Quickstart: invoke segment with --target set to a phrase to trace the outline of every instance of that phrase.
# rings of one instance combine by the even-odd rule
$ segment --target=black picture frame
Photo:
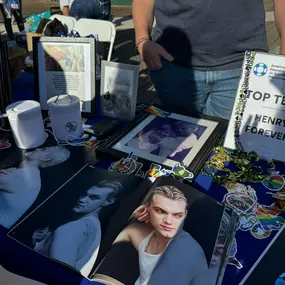
[[[191,119],[198,120],[200,119],[215,123],[216,125],[206,141],[195,155],[192,161],[187,165],[184,163],[185,168],[193,173],[195,177],[199,172],[208,158],[212,152],[214,147],[224,134],[227,128],[228,120],[224,119],[211,117],[202,115],[197,116],[190,116],[182,112],[181,113],[173,112],[172,113],[171,108],[165,107],[158,105],[154,105],[155,107],[167,112],[171,113],[171,115],[176,115]],[[106,158],[110,158],[116,160],[121,158],[125,158],[131,153],[112,148],[124,138],[131,132],[140,124],[153,115],[146,110],[141,113],[137,115],[135,119],[126,125],[123,129],[119,131],[115,134],[107,141],[103,144],[96,150],[96,154],[99,159]],[[159,163],[138,155],[135,150],[133,153],[134,156],[138,157],[137,161],[143,163],[143,169],[148,170],[153,163],[160,164],[163,168],[167,169],[171,169],[173,167],[163,163]]]
[[[94,117],[96,116],[96,91],[98,87],[98,85],[96,79],[96,69],[95,65],[96,47],[96,43],[95,39],[91,38],[61,38],[62,40],[63,41],[67,39],[78,41],[81,39],[88,41],[89,40],[93,42],[94,42],[94,44],[91,48],[90,60],[91,76],[90,88],[91,92],[90,111],[91,112],[85,112],[81,110],[82,117],[83,116],[87,118]],[[38,46],[39,42],[44,38],[50,39],[51,37],[38,37],[36,36],[32,38],[33,52],[34,77],[34,96],[36,101],[40,102],[40,82],[39,69]],[[48,110],[42,107],[42,111],[43,115],[48,116]],[[60,42],[58,38],[55,42]],[[70,94],[68,95],[72,95],[74,94]],[[94,62],[94,64],[91,63]]]
[[[0,114],[4,114],[5,113],[5,109],[12,101],[11,85],[11,81],[9,67],[9,62],[8,47],[7,42],[4,42],[0,40]],[[2,127],[7,127],[7,121],[5,120],[0,120],[0,125],[4,124],[3,125]]]

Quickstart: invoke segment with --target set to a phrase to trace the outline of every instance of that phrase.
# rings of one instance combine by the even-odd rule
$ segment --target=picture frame
[[[95,60],[96,42],[94,38],[49,37],[42,37],[33,37],[33,50],[34,68],[35,90],[35,100],[40,101],[42,111],[46,113],[48,109],[47,100],[51,97],[64,94],[79,96],[81,112],[84,116],[95,116],[96,79]]]
[[[9,67],[9,62],[8,47],[7,42],[4,42],[0,40],[0,115],[5,113],[5,108],[12,102],[11,85],[11,81]],[[6,126],[6,120],[1,120],[0,125]]]
[[[100,91],[100,111],[102,115],[113,118],[117,119],[126,120],[130,120],[134,119],[136,112],[136,107],[138,87],[139,69],[138,65],[133,65],[107,61],[103,60],[101,63],[101,86]]]
[[[137,161],[143,163],[145,169],[149,169],[152,164],[158,164],[167,169],[172,169],[178,162],[195,175],[197,175],[212,151],[217,142],[225,133],[228,121],[223,119],[205,116],[190,116],[172,112],[167,108],[159,106],[159,109],[170,113],[168,117],[164,118],[159,116],[155,116],[147,111],[143,112],[139,115],[121,131],[117,133],[110,139],[103,144],[96,151],[98,155],[121,158],[126,157],[131,153],[138,158]],[[156,143],[159,147],[155,148],[155,142],[156,136],[150,137],[150,135],[160,129],[158,133],[161,138],[160,142]],[[186,129],[185,133],[180,130],[183,125]],[[189,132],[187,137],[186,132]],[[185,139],[182,138],[186,135]],[[174,127],[174,133],[172,132]]]

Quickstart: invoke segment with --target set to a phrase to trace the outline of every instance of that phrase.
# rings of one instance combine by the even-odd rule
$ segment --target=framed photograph
[[[94,38],[47,37],[33,37],[33,52],[35,76],[35,98],[40,102],[42,110],[48,110],[47,100],[50,98],[57,95],[67,94],[79,97],[81,104],[81,112],[85,115],[95,115],[95,80],[96,76],[95,69],[95,42]]]
[[[136,111],[137,94],[138,88],[139,67],[134,65],[125,64],[119,63],[114,62],[102,61],[101,70],[101,83],[100,106],[101,113],[105,116],[123,120],[130,120],[134,119]]]
[[[171,168],[178,163],[182,164],[189,170],[195,174],[198,172],[212,151],[214,146],[224,133],[226,129],[227,124],[226,120],[209,117],[200,116],[200,118],[183,115],[176,113],[172,113],[166,118],[156,116],[145,111],[132,123],[121,132],[115,135],[113,139],[107,142],[98,149],[99,153],[102,152],[119,157],[125,157],[132,152],[134,156],[137,156],[144,166],[154,163],[159,164],[167,168]]]

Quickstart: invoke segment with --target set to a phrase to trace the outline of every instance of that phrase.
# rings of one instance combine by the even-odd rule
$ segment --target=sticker
[[[246,194],[243,194],[232,192],[230,193],[229,193],[224,196],[223,203],[228,205],[229,206],[233,209],[234,209],[237,214],[239,214],[243,213],[248,215],[255,212],[256,208],[256,201]]]
[[[284,178],[280,175],[272,175],[270,176],[265,178],[262,182],[263,186],[270,190],[271,191],[277,192],[283,188],[285,183]]]
[[[241,192],[246,193],[247,187],[243,184],[235,182],[233,182],[229,180],[225,181],[223,185],[227,190],[229,192]]]
[[[83,144],[83,146],[90,148],[94,148],[97,144],[98,145],[99,142],[95,136],[92,136],[88,141]],[[82,146],[82,142],[83,143],[81,139],[80,139],[79,144],[80,142]]]
[[[265,230],[279,230],[285,222],[285,220],[282,218],[284,217],[279,216],[277,212],[269,207],[264,205],[260,205],[256,212],[257,217],[260,223]]]
[[[236,257],[229,257],[228,260],[228,264],[231,265],[235,266],[237,269],[242,269],[243,267],[243,266],[238,260]]]
[[[147,108],[146,111],[156,116],[163,117],[161,118],[166,118],[172,113],[164,111],[154,106],[151,106]]]
[[[66,131],[70,133],[75,132],[77,129],[77,122],[73,121],[69,121],[71,122],[66,123],[65,128]]]
[[[256,224],[252,227],[251,231],[250,231],[253,236],[257,239],[264,239],[270,236],[271,232],[271,230],[265,230],[259,222],[258,224]]]
[[[8,138],[3,136],[0,136],[0,150],[2,149],[6,149],[10,147],[11,147],[11,143],[10,143]]]
[[[152,182],[154,182],[158,177],[165,176],[169,176],[172,172],[173,171],[162,168],[164,169],[161,168],[161,165],[155,164],[151,164],[150,168],[145,174],[145,179],[147,179]]]
[[[243,231],[249,231],[255,224],[259,222],[259,221],[256,215],[252,214],[251,215],[247,215],[242,213],[239,217],[239,229]]]
[[[244,266],[240,263],[236,257],[237,251],[238,251],[237,248],[237,243],[236,238],[234,238],[232,244],[229,254],[228,263],[229,265],[233,265],[234,266],[238,269],[244,268],[242,267]]]
[[[110,171],[116,171],[116,172],[124,174],[129,175],[135,172],[136,172],[136,175],[140,171],[143,165],[142,163],[138,162],[137,161],[137,157],[130,153],[127,158],[121,158],[120,160],[113,163],[111,165],[108,169]]]
[[[98,143],[98,141],[94,140],[96,141],[89,141],[84,144],[84,146],[90,148],[94,148]]]
[[[184,166],[178,163],[175,165],[174,165],[171,171],[172,172],[172,176],[177,177],[175,178],[180,178],[182,180],[189,180],[193,179],[194,175],[193,173],[186,169],[185,168]]]

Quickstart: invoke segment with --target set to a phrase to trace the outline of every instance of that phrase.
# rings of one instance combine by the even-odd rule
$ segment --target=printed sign
[[[255,151],[259,156],[268,160],[277,159],[281,161],[285,161],[284,143],[285,137],[285,86],[284,82],[285,78],[285,56],[257,52],[257,53],[246,52],[245,55],[242,73],[237,93],[224,144],[225,148],[234,149],[238,148],[237,141],[242,150],[246,152]]]

